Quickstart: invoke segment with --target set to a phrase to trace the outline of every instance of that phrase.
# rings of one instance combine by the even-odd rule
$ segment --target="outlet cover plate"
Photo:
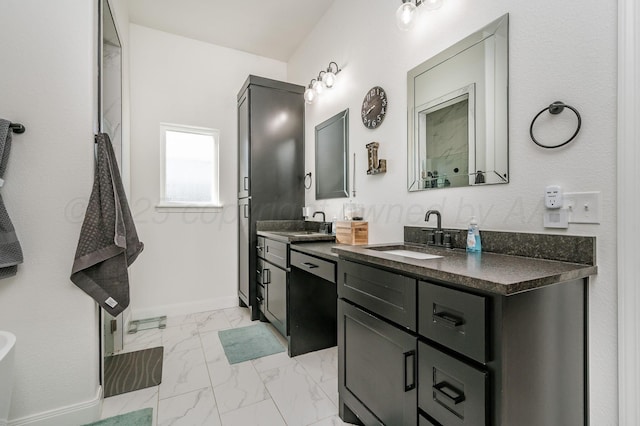
[[[581,223],[600,224],[601,199],[601,192],[580,192],[578,193],[564,193],[563,207],[569,210],[569,223]]]

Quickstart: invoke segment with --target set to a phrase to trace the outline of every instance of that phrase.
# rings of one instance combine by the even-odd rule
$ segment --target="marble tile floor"
[[[153,426],[249,426],[253,425],[270,426],[337,426],[346,424],[338,417],[337,398],[337,348],[335,347],[290,358],[285,352],[233,365],[228,363],[216,331],[255,324],[250,319],[248,309],[239,307],[168,318],[166,329],[143,330],[131,335],[125,335],[124,352],[164,345],[163,381],[159,386],[104,399],[102,418],[149,407],[153,408]],[[273,329],[275,335],[286,345],[286,340]]]

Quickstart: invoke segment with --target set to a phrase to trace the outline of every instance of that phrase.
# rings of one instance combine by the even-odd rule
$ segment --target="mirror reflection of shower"
[[[475,164],[475,127],[474,122],[475,84],[472,84],[442,96],[419,107],[418,118],[418,139],[421,162],[420,166],[421,188],[440,188],[450,186],[465,186],[471,184],[475,178],[470,178],[470,170],[472,174]]]

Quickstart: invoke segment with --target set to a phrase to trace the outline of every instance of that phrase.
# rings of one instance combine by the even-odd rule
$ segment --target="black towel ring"
[[[12,133],[20,134],[24,133],[26,129],[25,126],[19,123],[10,123],[9,128],[14,132]]]
[[[560,101],[556,101],[551,104],[546,108],[540,111],[533,119],[530,126],[530,136],[534,143],[543,148],[547,148],[549,149],[562,147],[572,141],[576,137],[580,130],[581,126],[581,116],[577,109],[571,106],[567,105]],[[551,114],[555,115],[559,114],[563,111],[565,107],[568,108],[574,112],[577,118],[578,122],[577,128],[574,133],[569,139],[562,143],[557,145],[544,145],[537,141],[533,133],[533,127],[535,122],[540,115],[546,111],[547,111]]]
[[[312,185],[312,174],[313,173],[309,172],[305,175],[304,180],[304,185],[305,189],[310,189]],[[307,187],[307,178],[309,178],[309,184]]]

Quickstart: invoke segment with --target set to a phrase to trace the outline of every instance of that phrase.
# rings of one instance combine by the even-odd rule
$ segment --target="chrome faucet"
[[[437,245],[442,247],[443,243],[443,233],[441,223],[441,215],[439,211],[435,210],[427,210],[424,221],[428,222],[431,215],[434,214],[437,216],[437,227],[434,236],[435,237],[433,241],[429,241],[428,243]]]

